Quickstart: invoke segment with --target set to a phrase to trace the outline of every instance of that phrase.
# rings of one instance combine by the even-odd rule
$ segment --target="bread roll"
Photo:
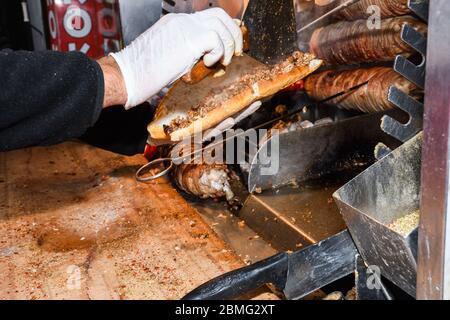
[[[158,106],[154,121],[149,125],[148,130],[152,139],[157,140],[168,140],[176,142],[194,134],[196,130],[204,131],[213,127],[244,109],[253,102],[272,95],[305,77],[319,68],[323,61],[317,59],[311,54],[296,52],[292,56],[282,63],[269,67],[245,55],[241,57],[235,57],[231,65],[227,67],[226,74],[216,79],[211,75],[200,82],[192,85],[179,81],[174,85]]]

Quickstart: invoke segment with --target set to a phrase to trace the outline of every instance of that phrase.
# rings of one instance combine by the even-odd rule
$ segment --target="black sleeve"
[[[32,146],[55,144],[81,135],[96,122],[102,110],[104,90],[104,82],[102,70],[98,64],[81,53],[37,52],[15,51],[0,51],[0,151],[4,151]]]

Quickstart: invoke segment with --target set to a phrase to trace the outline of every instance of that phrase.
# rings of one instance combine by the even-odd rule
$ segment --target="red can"
[[[65,52],[74,51],[80,51],[92,58],[99,58],[106,55],[111,52],[115,52],[119,50],[123,47],[123,40],[121,32],[120,17],[118,0],[45,0],[46,5],[50,45],[52,50]]]

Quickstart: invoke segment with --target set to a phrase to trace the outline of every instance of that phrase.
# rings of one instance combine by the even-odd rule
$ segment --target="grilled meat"
[[[333,105],[345,109],[352,110],[356,110],[369,113],[387,110],[394,107],[392,103],[388,101],[388,95],[389,87],[394,85],[406,93],[414,96],[417,87],[392,69],[387,67],[372,67],[374,68],[359,69],[344,71],[327,71],[312,75],[305,80],[305,89],[309,96],[318,101],[325,99],[363,83],[369,81],[367,84],[343,96],[341,96],[328,102],[329,105]]]
[[[374,13],[367,9],[371,6],[377,6],[380,10],[381,17],[384,18],[399,16],[404,15],[411,13],[410,9],[408,7],[408,0],[360,0],[360,1],[342,10],[335,15],[338,19],[352,20],[361,19],[367,19]]]
[[[220,164],[182,164],[177,166],[174,172],[174,179],[179,188],[187,193],[203,199],[212,198],[220,198],[225,197],[230,202],[234,197],[229,181],[230,179],[230,173],[226,165]]]
[[[350,22],[344,21],[340,22],[315,30],[310,41],[310,50],[320,58],[325,60],[329,64],[333,65],[383,61],[393,61],[397,55],[409,56],[415,51],[401,39],[401,30],[404,24],[410,25],[418,31],[425,34],[427,30],[427,25],[412,17],[407,16],[387,19],[381,21],[381,29],[370,30],[366,20],[359,20]]]

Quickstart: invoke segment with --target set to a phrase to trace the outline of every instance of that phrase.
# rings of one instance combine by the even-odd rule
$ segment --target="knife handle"
[[[288,253],[281,253],[246,267],[227,273],[209,281],[194,290],[185,296],[182,300],[228,300],[233,299],[257,289],[266,284],[272,283],[278,289],[283,290],[286,284],[288,268]]]
[[[201,59],[189,72],[182,77],[183,82],[190,84],[194,84],[199,82],[205,78],[210,74],[216,70],[218,70],[220,63],[217,64],[211,67],[207,67]],[[241,31],[243,35],[244,42],[243,51],[245,52],[249,50],[249,41],[248,30],[245,26],[241,26]]]
[[[188,84],[194,84],[199,82],[205,78],[215,70],[217,69],[219,63],[211,67],[207,67],[204,62],[203,60],[200,60],[189,72],[182,77],[182,81]]]

